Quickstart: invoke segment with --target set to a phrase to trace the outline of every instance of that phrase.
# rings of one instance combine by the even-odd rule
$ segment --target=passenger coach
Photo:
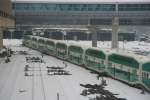
[[[138,55],[131,53],[120,52],[111,50],[107,51],[103,49],[91,47],[86,47],[74,44],[67,43],[63,41],[59,41],[35,36],[25,36],[23,42],[24,45],[31,48],[35,49],[41,52],[47,53],[47,54],[55,56],[60,59],[65,60],[78,65],[84,65],[86,69],[87,68],[94,71],[99,72],[99,73],[104,72],[108,75],[114,78],[125,82],[132,85],[140,84],[144,86],[146,89],[150,91],[150,59],[144,56]]]
[[[106,57],[106,55],[103,51],[96,48],[88,48],[85,52],[85,66],[89,68],[90,69],[100,72],[101,72],[105,71]]]
[[[49,39],[48,39],[45,44],[46,46],[46,53],[50,55],[55,55],[56,53],[56,52],[55,49],[56,51],[55,46],[55,42],[53,40]]]
[[[70,45],[68,48],[68,61],[69,61],[75,64],[82,65],[84,64],[84,49],[81,47],[77,45]]]
[[[68,55],[67,54],[67,44],[61,42],[57,42],[56,45],[56,57],[60,58],[61,59],[67,59]]]
[[[133,83],[137,82],[140,75],[140,67],[139,69],[140,65],[140,64],[136,58],[128,55],[129,54],[124,55],[120,53],[113,53],[109,55],[108,58],[108,70],[107,70],[109,74],[115,78],[117,78],[124,81],[128,82]]]

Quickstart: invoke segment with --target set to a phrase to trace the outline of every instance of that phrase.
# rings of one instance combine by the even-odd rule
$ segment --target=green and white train
[[[28,47],[39,51],[56,57],[63,60],[66,60],[72,63],[79,65],[81,65],[91,70],[93,70],[99,72],[105,72],[109,75],[116,79],[123,81],[132,85],[139,84],[143,85],[146,89],[150,91],[150,59],[147,59],[149,58],[143,56],[137,55],[131,53],[119,52],[111,50],[105,50],[98,48],[90,47],[86,47],[79,45],[68,43],[62,41],[50,39],[45,38],[36,36],[31,36],[27,35],[29,36],[24,36],[23,44]]]

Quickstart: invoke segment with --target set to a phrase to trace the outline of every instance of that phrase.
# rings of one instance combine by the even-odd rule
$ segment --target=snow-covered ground
[[[41,57],[41,53],[38,52],[24,47],[20,47],[22,46],[18,45],[22,43],[17,40],[11,40],[11,43],[17,43],[15,44],[11,44],[11,48],[16,51],[23,50],[23,51],[27,51],[30,55],[24,55],[16,54],[11,57],[11,61],[10,63],[6,63],[2,60],[0,64],[0,100],[57,100],[57,92],[59,95],[60,100],[89,100],[89,96],[87,97],[81,96],[80,94],[84,88],[80,86],[80,83],[85,84],[89,83],[90,84],[99,84],[102,82],[99,80],[97,80],[96,74],[91,74],[90,71],[73,64],[66,62],[68,66],[65,70],[69,71],[72,75],[68,75],[64,76],[63,75],[57,76],[58,75],[52,76],[47,75],[47,66],[57,66],[64,67],[63,61],[57,59],[53,57],[46,55],[45,55],[43,59],[46,63],[38,64],[40,63],[28,63],[25,61],[25,57],[30,56],[32,57],[35,56]],[[140,94],[141,90],[130,87],[126,85],[115,80],[109,78],[105,78],[108,85],[105,88],[114,93],[119,95],[116,96],[123,98],[127,98],[127,100],[149,100],[150,98],[150,94],[148,93],[144,94]],[[31,67],[31,71],[27,73],[31,74],[29,75],[35,75],[33,76],[24,76],[25,72],[24,73],[24,68],[27,64]],[[8,44],[10,45],[8,40],[4,41],[4,44]]]
[[[22,40],[18,39],[3,39],[3,44],[6,46],[20,46],[22,44]]]
[[[150,43],[145,42],[141,41],[143,42],[137,41],[126,41],[124,42],[120,41],[119,44],[119,49],[127,51],[140,52],[149,52],[150,54]],[[6,45],[7,47],[14,46],[18,46],[22,44],[22,40],[14,39],[13,40],[9,39],[4,39],[3,41],[5,46]],[[106,41],[102,42],[103,41],[98,41],[97,44],[98,47],[106,49],[111,49],[111,43],[110,41]],[[66,41],[66,43],[73,43],[81,45],[84,45],[90,47],[92,46],[92,42],[90,41],[72,41],[68,40],[70,41]]]
[[[150,43],[135,41],[121,42],[122,41],[119,42],[119,47],[120,49],[124,49],[130,51],[138,50],[145,51],[149,51],[150,53]],[[111,49],[111,42],[109,41],[101,42],[103,41],[98,41],[97,44],[98,47],[102,48],[106,48]],[[65,41],[71,43],[76,43],[80,45],[92,46],[92,42],[90,41]]]

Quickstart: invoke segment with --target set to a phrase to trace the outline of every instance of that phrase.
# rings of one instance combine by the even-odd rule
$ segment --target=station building
[[[40,27],[47,28],[53,28],[73,27],[84,28],[88,26],[89,24],[100,29],[103,28],[111,28],[112,30],[112,41],[116,41],[111,44],[115,47],[117,46],[118,36],[118,31],[121,30],[126,30],[122,33],[129,33],[125,31],[131,31],[139,33],[142,33],[148,31],[150,32],[149,28],[150,24],[150,1],[146,0],[93,0],[33,0],[13,0],[13,8],[15,12],[16,20],[16,26],[18,30],[31,30],[34,28]],[[95,29],[90,29],[91,33],[95,33]],[[97,37],[96,35],[92,37]],[[132,27],[135,26],[134,28]]]
[[[2,41],[3,37],[3,31],[8,28],[13,28],[15,24],[12,10],[12,4],[10,0],[0,0],[0,49],[2,49],[3,45],[3,39]]]
[[[119,25],[150,25],[150,2],[147,1],[149,0],[131,0],[133,1],[125,0],[120,1],[118,0],[57,0],[29,0],[13,0],[14,7],[16,18],[16,25],[21,28],[22,27],[36,26],[49,25],[87,25],[90,19],[92,25],[110,25],[112,24],[112,20],[115,16],[119,17]]]

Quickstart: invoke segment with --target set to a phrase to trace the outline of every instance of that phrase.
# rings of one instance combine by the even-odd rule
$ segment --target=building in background
[[[3,31],[9,28],[13,28],[15,25],[15,23],[12,10],[12,4],[10,0],[0,0],[0,49],[2,49],[3,45],[3,39],[2,41],[3,37]]]
[[[37,28],[70,28],[68,27],[75,28],[88,28],[92,36],[93,45],[96,45],[96,41],[97,37],[96,35],[99,31],[96,30],[99,29],[112,29],[112,48],[117,48],[118,46],[118,40],[119,38],[118,33],[134,33],[138,34],[149,33],[150,31],[150,1],[146,0],[12,0],[13,2],[13,7],[15,12],[16,22],[16,27],[19,31],[21,30],[24,35],[24,30],[27,31],[32,31],[32,29]]]
[[[83,26],[88,25],[90,19],[92,25],[99,25],[100,27],[111,26],[114,17],[118,17],[119,19],[119,25],[122,26],[126,26],[121,29],[129,31],[134,31],[131,26],[135,26],[134,29],[139,29],[139,31],[145,30],[147,27],[149,30],[150,20],[150,1],[146,0],[130,0],[132,1],[126,0],[75,0],[12,0],[13,2],[13,8],[15,12],[16,18],[16,27],[21,30],[26,30],[39,27],[52,27],[50,28],[60,25],[60,27],[66,26],[67,27],[70,25],[81,25]]]

